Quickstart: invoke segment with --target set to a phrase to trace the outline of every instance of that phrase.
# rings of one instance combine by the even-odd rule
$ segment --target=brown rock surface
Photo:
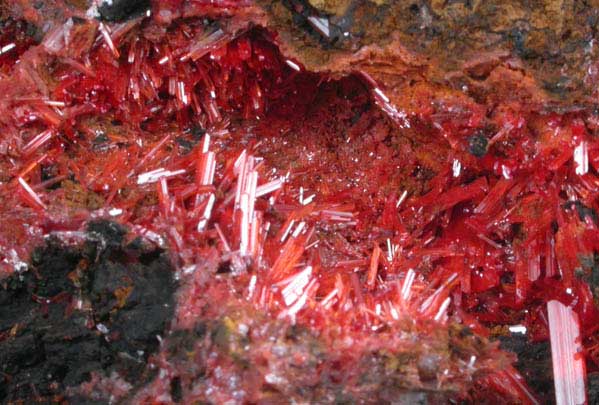
[[[428,89],[439,86],[457,90],[481,102],[510,98],[536,105],[549,103],[573,106],[597,102],[596,85],[598,77],[596,30],[599,12],[594,2],[554,1],[550,0],[529,2],[464,0],[401,1],[395,0],[373,2],[369,0],[335,1],[276,1],[258,0],[268,15],[267,24],[278,33],[281,45],[285,52],[303,62],[308,70],[342,72],[360,70],[370,74],[391,90],[390,98],[400,106],[414,93],[420,93],[423,81]]]

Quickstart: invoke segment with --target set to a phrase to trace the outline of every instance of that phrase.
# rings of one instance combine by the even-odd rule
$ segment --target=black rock
[[[469,138],[469,152],[473,155],[477,157],[481,157],[485,155],[487,151],[488,144],[488,140],[485,135],[480,133],[476,133]]]
[[[98,8],[98,10],[102,19],[108,21],[118,21],[127,19],[138,15],[150,8],[150,0],[103,0]]]
[[[14,275],[0,282],[0,403],[33,403],[65,399],[73,403],[89,403],[83,397],[71,398],[66,393],[67,387],[76,387],[90,378],[92,372],[107,375],[116,372],[133,385],[144,381],[148,356],[157,349],[159,344],[157,336],[165,334],[173,314],[175,285],[172,276],[172,267],[163,251],[154,249],[143,244],[123,246],[125,231],[120,225],[106,221],[89,224],[87,242],[79,246],[65,246],[56,240],[50,240],[32,254],[31,271]],[[79,310],[73,305],[79,298],[90,303],[91,310]]]
[[[549,342],[541,342],[533,343],[529,341],[527,336],[522,334],[514,333],[508,336],[500,336],[500,345],[501,349],[513,352],[519,356],[515,366],[525,379],[528,385],[536,394],[541,396],[541,403],[550,403],[554,400],[555,396],[552,366],[551,359],[551,350]]]
[[[587,391],[588,399],[588,403],[591,405],[599,405],[599,373],[595,372],[588,375],[588,393]]]

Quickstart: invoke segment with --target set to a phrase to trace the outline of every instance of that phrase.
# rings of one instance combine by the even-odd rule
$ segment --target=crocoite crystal
[[[146,368],[159,370],[141,384],[96,370],[85,384],[68,390],[100,399],[156,403],[205,401],[241,403],[295,401],[333,402],[430,401],[533,403],[552,399],[533,389],[513,366],[515,355],[499,349],[496,337],[523,330],[532,343],[550,340],[557,401],[564,404],[585,400],[585,377],[599,368],[599,232],[598,228],[599,156],[595,110],[589,108],[553,109],[541,99],[526,105],[520,97],[482,100],[442,86],[427,73],[411,86],[404,77],[420,75],[405,48],[366,46],[358,51],[332,52],[324,73],[305,70],[311,56],[290,45],[288,32],[281,31],[276,6],[230,1],[154,1],[149,11],[122,22],[98,21],[94,12],[60,4],[47,19],[24,2],[13,1],[14,13],[0,37],[0,254],[2,277],[27,270],[31,250],[51,234],[71,243],[92,219],[108,218],[125,226],[130,233],[169,251],[180,284],[173,324]],[[322,15],[312,16],[294,1],[279,6],[300,14],[321,37],[330,28]],[[44,31],[39,45],[25,33],[27,25],[16,18],[28,19]],[[517,69],[499,72],[513,83]],[[537,91],[527,80],[519,91]],[[0,344],[12,337],[0,334]]]

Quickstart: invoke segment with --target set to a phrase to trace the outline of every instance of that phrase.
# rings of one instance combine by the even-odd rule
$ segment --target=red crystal
[[[525,109],[509,104],[496,106],[490,119],[496,129],[490,137],[486,154],[478,158],[468,151],[467,138],[480,128],[486,108],[473,102],[461,104],[458,115],[450,103],[427,106],[403,117],[365,75],[351,75],[338,80],[304,71],[297,62],[286,60],[276,48],[276,35],[259,28],[244,32],[228,31],[191,15],[232,13],[250,2],[154,2],[153,17],[108,26],[93,20],[74,26],[56,26],[38,47],[23,34],[24,27],[12,22],[0,36],[0,48],[11,37],[17,38],[13,53],[0,54],[0,191],[0,257],[3,274],[22,269],[30,249],[49,233],[80,230],[88,219],[110,216],[159,246],[168,247],[182,281],[174,329],[189,329],[206,316],[249,328],[253,351],[247,355],[258,370],[235,388],[226,385],[239,372],[232,357],[214,353],[203,394],[191,388],[184,392],[188,399],[264,401],[263,383],[285,394],[297,382],[281,380],[293,376],[309,386],[311,375],[296,376],[290,364],[269,354],[275,348],[258,313],[310,329],[338,359],[322,365],[318,373],[338,371],[358,399],[359,370],[351,368],[373,353],[419,352],[447,340],[456,324],[467,327],[483,338],[496,326],[524,325],[533,340],[554,340],[555,316],[547,313],[547,304],[569,306],[578,319],[587,369],[599,368],[597,287],[599,143],[583,124],[587,111],[559,114]],[[504,352],[482,344],[446,358],[434,380],[466,400],[507,398],[508,402],[535,403],[535,398]],[[162,373],[135,396],[138,401],[163,398],[174,375],[192,378],[195,361],[170,358],[165,348],[154,361]],[[88,388],[119,392],[117,378],[112,383],[95,376]],[[308,349],[290,361],[302,365],[314,360]],[[416,349],[400,335],[404,332],[423,341]],[[416,388],[430,387],[410,374]],[[227,276],[216,273],[224,262],[229,268]],[[67,29],[73,40],[68,45],[64,39]],[[578,389],[585,372],[576,374]]]

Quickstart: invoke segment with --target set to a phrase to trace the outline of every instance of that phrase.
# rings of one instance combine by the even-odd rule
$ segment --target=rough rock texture
[[[517,354],[518,360],[514,365],[525,378],[527,382],[537,395],[541,403],[549,403],[554,401],[555,394],[552,367],[551,354],[551,349],[548,342],[543,342],[531,343],[526,335],[520,334],[509,334],[508,336],[500,336],[501,348]]]
[[[116,373],[132,387],[148,379],[144,372],[147,359],[158,347],[157,335],[163,334],[173,314],[173,296],[174,286],[170,264],[160,250],[148,250],[139,242],[123,245],[124,229],[114,223],[102,221],[89,224],[87,241],[80,246],[64,246],[56,240],[50,240],[46,246],[35,251],[32,257],[32,270],[22,274],[16,274],[2,281],[0,290],[0,402],[58,401],[67,396],[67,387],[75,387],[91,379],[92,373],[109,375]]]
[[[290,0],[272,2],[258,0],[270,16],[268,24],[278,32],[283,48],[304,63],[309,70],[347,71],[353,69],[393,73],[404,78],[404,82],[423,81],[447,84],[456,89],[470,88],[465,92],[477,96],[491,88],[503,98],[519,86],[523,93],[511,95],[516,97],[564,101],[573,106],[579,103],[594,102],[599,69],[597,65],[596,26],[599,15],[596,2],[549,0],[532,2],[510,1],[404,1],[394,0],[382,1],[358,0],[333,2]]]

